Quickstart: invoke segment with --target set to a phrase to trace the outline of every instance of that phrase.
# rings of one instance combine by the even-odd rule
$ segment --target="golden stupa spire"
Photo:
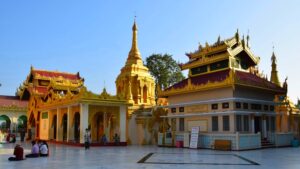
[[[132,46],[127,59],[127,63],[130,64],[136,64],[142,60],[138,47],[137,35],[138,27],[137,29],[136,19],[134,19],[134,23],[132,29],[133,33],[132,40]]]
[[[270,81],[278,85],[279,86],[281,86],[280,83],[278,76],[277,66],[277,62],[276,64],[277,60],[274,52],[274,45],[273,47],[273,51],[271,59],[272,63],[271,78],[270,80],[272,80]]]

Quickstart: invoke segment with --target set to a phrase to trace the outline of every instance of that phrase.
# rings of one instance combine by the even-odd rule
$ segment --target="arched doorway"
[[[94,133],[92,133],[95,138],[94,139],[95,141],[100,142],[101,140],[101,138],[104,134],[105,133],[104,128],[104,113],[99,112],[95,114],[93,120],[94,118],[94,125],[92,129],[93,130],[92,132]]]
[[[63,141],[66,141],[67,139],[67,129],[68,131],[67,123],[68,119],[66,118],[68,118],[67,114],[64,114],[63,117],[62,121],[63,119],[62,123],[63,131]]]
[[[25,115],[21,115],[18,119],[18,127],[17,125],[19,132],[21,130],[25,130],[26,132],[27,128],[27,117]]]
[[[3,131],[4,130],[10,129],[11,121],[7,115],[1,115],[0,118],[0,127]]]
[[[53,133],[53,139],[56,139],[57,137],[57,115],[55,115],[54,114],[52,123]]]
[[[80,140],[80,113],[78,112],[76,112],[74,116],[74,140],[75,142],[79,142]]]

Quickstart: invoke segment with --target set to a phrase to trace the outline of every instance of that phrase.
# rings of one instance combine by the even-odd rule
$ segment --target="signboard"
[[[194,113],[207,112],[208,110],[208,105],[198,105],[196,106],[189,106],[185,109],[187,109],[187,113]]]
[[[48,119],[48,113],[47,112],[43,112],[42,115],[42,119]]]
[[[194,148],[197,149],[198,147],[198,140],[200,127],[192,127],[191,133],[190,148]]]

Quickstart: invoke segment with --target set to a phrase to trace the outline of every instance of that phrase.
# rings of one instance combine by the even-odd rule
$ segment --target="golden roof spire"
[[[132,46],[128,56],[127,61],[126,63],[129,64],[134,64],[132,63],[137,64],[139,60],[140,61],[142,60],[141,57],[138,47],[137,37],[137,33],[138,27],[137,29],[136,19],[134,19],[134,23],[132,29],[133,33],[132,42]]]
[[[277,60],[274,52],[274,45],[273,47],[273,51],[271,59],[272,63],[271,78],[270,80],[272,80],[270,81],[278,85],[279,86],[281,86],[280,83],[278,76],[277,66],[277,62],[276,64]]]

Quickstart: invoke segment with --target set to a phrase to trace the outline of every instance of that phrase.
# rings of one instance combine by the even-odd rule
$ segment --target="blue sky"
[[[222,39],[232,37],[238,28],[241,33],[246,35],[249,29],[251,48],[255,55],[260,56],[261,60],[259,68],[270,77],[272,47],[274,43],[280,79],[282,81],[288,76],[289,89],[288,93],[294,102],[300,94],[299,89],[300,83],[298,62],[299,57],[300,1],[252,0],[228,0],[224,1],[216,0],[209,0],[205,1],[195,0],[178,1],[174,0],[152,0],[146,1],[132,0],[108,1],[90,0],[86,1],[78,0],[51,0],[46,1],[34,0],[19,1],[15,0],[8,1],[0,1],[0,84],[0,95],[14,95],[16,89],[25,79],[29,72],[31,64],[37,69],[56,70],[75,73],[79,71],[81,76],[85,78],[85,85],[93,92],[100,93],[105,86],[110,93],[115,94],[115,79],[124,65],[131,46],[132,27],[134,15],[137,15],[139,49],[144,59],[153,53],[167,53],[172,54],[175,60],[182,62],[189,61],[184,53],[196,50],[199,43],[214,43],[219,35]]]

